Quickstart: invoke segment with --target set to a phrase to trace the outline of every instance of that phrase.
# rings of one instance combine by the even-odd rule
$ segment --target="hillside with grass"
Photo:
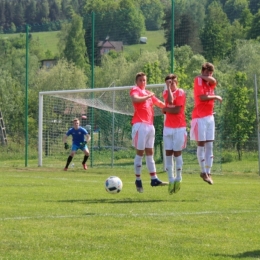
[[[125,52],[131,55],[133,53],[140,53],[143,51],[155,51],[160,45],[164,43],[164,32],[163,30],[160,30],[156,31],[146,31],[146,33],[142,36],[147,37],[147,43],[145,44],[140,44],[142,43],[131,45],[124,45],[124,52]],[[45,51],[45,52],[49,50],[54,56],[57,56],[59,52],[58,49],[58,40],[59,42],[58,35],[59,31],[52,31],[48,32],[40,32],[30,33],[31,37],[36,40],[38,40],[40,45]],[[0,34],[0,39],[6,39],[16,37],[18,37],[22,34],[15,33],[13,34]]]

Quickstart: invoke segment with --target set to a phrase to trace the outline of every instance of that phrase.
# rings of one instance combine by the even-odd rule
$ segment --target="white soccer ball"
[[[109,193],[114,194],[118,193],[122,190],[123,184],[120,178],[116,176],[111,176],[107,178],[105,182],[105,190]]]

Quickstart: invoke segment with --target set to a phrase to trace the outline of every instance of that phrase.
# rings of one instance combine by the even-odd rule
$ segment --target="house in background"
[[[123,51],[123,42],[121,41],[109,41],[109,37],[105,37],[107,38],[103,41],[99,41],[98,43],[99,53],[101,55],[108,53],[111,50],[113,50],[117,52]]]
[[[41,68],[44,67],[48,68],[48,69],[56,65],[57,63],[57,59],[45,59],[40,61],[41,63]]]

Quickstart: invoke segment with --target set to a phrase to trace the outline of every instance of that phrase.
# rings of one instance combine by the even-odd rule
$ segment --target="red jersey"
[[[200,96],[203,95],[214,95],[214,90],[217,84],[218,83],[212,84],[211,84],[204,80],[200,77],[199,76],[194,79],[194,108],[192,112],[192,119],[205,117],[213,114],[214,103],[214,99],[205,101],[200,100]]]
[[[166,118],[164,124],[164,126],[172,128],[186,127],[185,112],[186,96],[186,92],[185,94],[184,90],[177,88],[173,93],[172,91],[173,99],[173,105],[176,106],[181,106],[181,109],[179,113],[177,114],[170,113],[166,113]],[[166,107],[169,106],[168,101],[168,90],[164,90],[163,95]]]
[[[152,96],[152,97],[144,101],[139,103],[134,103],[133,101],[134,113],[131,123],[133,124],[137,123],[142,122],[152,125],[153,124],[154,116],[154,111],[153,107],[155,103],[159,101],[159,99],[154,96]],[[150,92],[144,89],[143,90],[137,86],[134,86],[130,91],[130,96],[136,95],[140,97],[146,96],[150,94]]]

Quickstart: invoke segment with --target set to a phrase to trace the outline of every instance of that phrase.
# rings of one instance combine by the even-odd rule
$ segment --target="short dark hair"
[[[147,75],[143,72],[138,72],[136,75],[135,80],[136,82],[138,78],[144,76],[145,76]]]
[[[178,82],[178,78],[177,75],[173,74],[169,74],[165,77],[165,81],[172,79],[173,81]]]
[[[209,71],[214,71],[214,65],[211,63],[207,62],[203,64],[202,67],[202,71],[208,70]]]

